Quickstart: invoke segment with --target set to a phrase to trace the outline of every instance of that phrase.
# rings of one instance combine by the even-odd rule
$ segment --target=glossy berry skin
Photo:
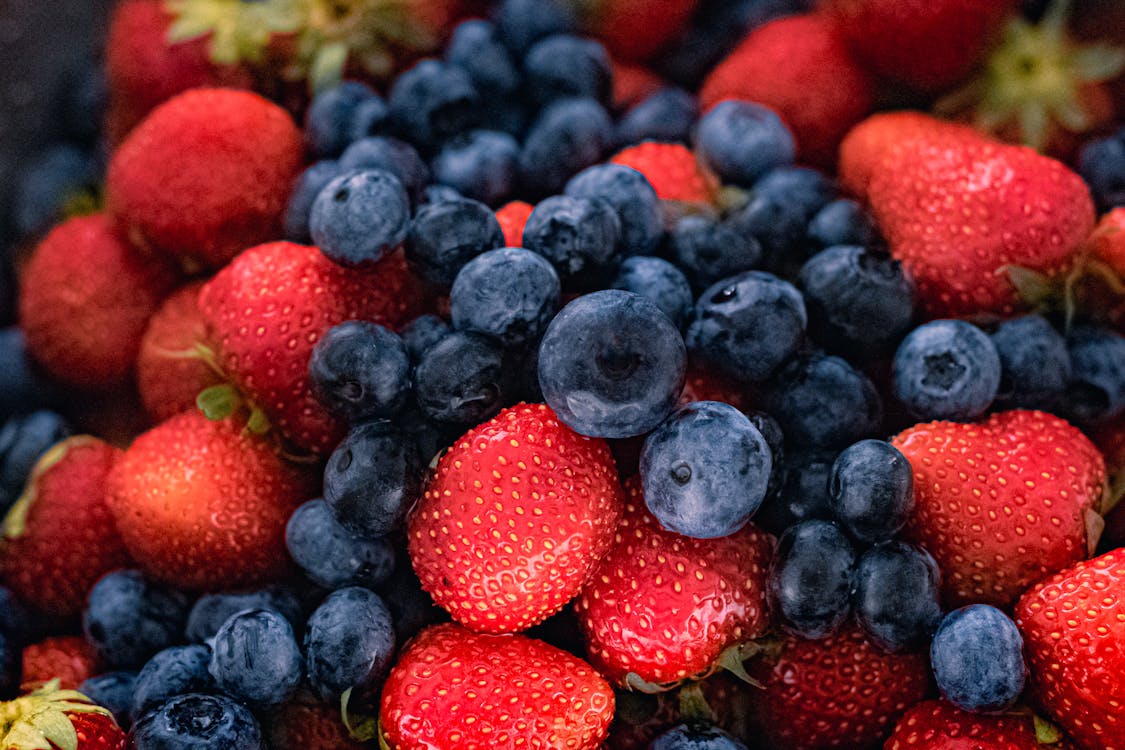
[[[877,231],[870,217],[860,204],[850,199],[837,199],[826,205],[812,218],[807,228],[808,238],[819,246],[826,248],[842,245],[867,247],[875,239]]]
[[[398,335],[384,326],[364,321],[347,321],[329,329],[313,349],[309,362],[309,382],[314,394],[334,415],[349,422],[394,416],[405,404],[410,390],[410,364],[404,343]]]
[[[372,169],[360,171],[347,171],[334,178],[321,189],[312,205],[309,221],[310,234],[314,242],[328,258],[341,265],[354,266],[375,264],[400,247],[405,240],[410,224],[410,200],[400,181],[392,174],[382,170]]]
[[[215,636],[209,670],[221,690],[253,705],[277,705],[285,702],[293,695],[300,684],[303,674],[303,658],[288,619],[272,611],[260,609],[243,611],[229,618]]]
[[[715,727],[685,724],[676,727],[662,734],[654,740],[650,746],[650,750],[747,750],[747,746],[727,733]]]
[[[579,433],[596,437],[621,438],[644,434],[659,424],[674,408],[683,385],[686,367],[686,350],[680,333],[656,305],[637,294],[616,290],[605,290],[582,296],[565,307],[550,323],[539,348],[538,373],[544,399],[566,424]]]
[[[359,139],[350,145],[339,158],[338,162],[341,172],[352,170],[381,170],[389,173],[399,180],[415,205],[421,202],[431,179],[430,169],[415,148],[405,141],[389,136],[373,136]]]
[[[926,700],[909,709],[901,718],[886,743],[885,750],[947,750],[958,745],[985,750],[1042,750],[1045,746],[1065,750],[1075,746],[1066,739],[1048,746],[1038,741],[1036,730],[1035,716],[1021,713],[986,715],[965,712],[941,700]]]
[[[690,215],[678,220],[669,233],[668,242],[676,263],[690,279],[695,289],[701,291],[722,280],[757,267],[762,260],[762,247],[754,237],[738,231],[732,226],[705,215]]]
[[[137,720],[129,735],[135,750],[177,750],[187,747],[197,750],[217,750],[236,747],[242,750],[265,750],[260,726],[248,708],[226,696],[191,693],[175,697]]]
[[[129,706],[129,714],[134,721],[150,711],[159,707],[173,697],[190,693],[215,693],[219,691],[209,668],[213,653],[208,645],[175,646],[158,652],[145,664],[136,677]]]
[[[519,632],[559,611],[584,586],[594,565],[610,545],[621,508],[621,489],[612,457],[604,441],[581,436],[563,424],[547,406],[519,404],[463,435],[440,459],[423,497],[409,518],[408,539],[411,560],[424,588],[455,620],[478,632]],[[509,524],[521,541],[516,547],[509,536],[496,537],[491,530]]]
[[[1072,368],[1066,340],[1041,315],[1028,315],[1002,322],[990,336],[1001,362],[1001,378],[997,400],[1007,406],[1022,408],[1050,408],[1059,403],[1070,380]]]
[[[538,203],[526,221],[522,236],[522,246],[547,258],[554,267],[563,283],[588,283],[603,275],[619,261],[618,245],[622,232],[621,222],[614,208],[606,201],[564,196],[553,196]]]
[[[756,522],[764,529],[778,536],[791,526],[802,521],[814,519],[832,520],[828,494],[828,481],[837,455],[836,451],[821,449],[806,449],[787,452],[784,457],[783,472],[784,482],[778,495],[768,497],[756,516]]]
[[[674,265],[661,258],[640,255],[626,258],[619,268],[616,276],[611,283],[611,288],[632,292],[647,298],[655,304],[673,323],[678,329],[682,329],[691,312],[694,302],[691,286],[684,274]]]
[[[840,357],[811,352],[800,356],[781,369],[766,395],[769,407],[785,434],[787,441],[796,446],[816,448],[838,448],[875,433],[881,423],[883,412],[882,402],[874,385],[867,376]]]
[[[1103,212],[1116,207],[1125,206],[1125,127],[1115,133],[1102,138],[1092,140],[1085,144],[1078,155],[1078,172],[1090,187],[1099,211]]]
[[[416,401],[425,416],[440,423],[463,426],[475,425],[495,415],[502,407],[512,386],[512,374],[508,369],[504,350],[499,343],[486,336],[473,332],[455,331],[441,339],[423,353],[415,369],[414,382]]]
[[[361,538],[352,534],[337,523],[323,499],[315,499],[304,504],[295,511],[287,526],[286,541],[289,554],[313,582],[328,589],[333,589],[348,585],[363,585],[374,588],[386,581],[394,570],[394,550],[389,541],[379,538]]]
[[[852,543],[837,525],[825,521],[811,520],[792,526],[780,537],[767,580],[772,608],[788,631],[806,638],[821,639],[837,631],[850,612],[850,598],[857,556]]]
[[[971,420],[984,413],[997,395],[1001,379],[1001,363],[995,346],[986,334],[972,324],[958,320],[937,320],[919,327],[909,334],[898,347],[894,359],[894,394],[912,414],[921,419]]]
[[[698,102],[692,94],[680,88],[669,86],[655,91],[633,106],[616,123],[616,143],[620,146],[628,146],[649,141],[665,143],[676,142],[686,142],[698,116]]]
[[[350,689],[361,695],[377,687],[385,677],[395,650],[395,635],[390,612],[380,597],[366,588],[348,587],[332,592],[309,617],[304,640],[308,682],[323,701],[338,702],[342,693]]]
[[[346,81],[322,91],[313,97],[305,114],[304,127],[304,138],[309,150],[316,156],[322,158],[333,158],[340,155],[352,141],[351,124],[359,107],[369,100],[378,96],[368,85],[357,81]]]
[[[938,689],[946,700],[964,710],[972,712],[991,712],[1005,710],[1013,705],[1023,691],[1027,670],[1023,655],[1023,640],[1014,622],[999,610],[988,605],[978,604],[961,608],[946,615],[935,633],[930,649],[930,657]]]
[[[147,580],[139,570],[120,570],[107,574],[91,590],[83,619],[83,629],[87,639],[96,650],[102,663],[111,668],[139,668],[152,654],[179,641],[187,618],[189,601],[185,595]]]
[[[750,101],[728,100],[719,103],[700,119],[696,136],[696,145],[702,161],[726,183],[749,186],[771,169],[794,162],[795,146],[793,136],[776,112],[765,106]]]
[[[510,134],[487,130],[477,130],[446,143],[435,158],[432,171],[436,182],[452,187],[464,196],[492,206],[499,205],[514,192],[518,175],[519,159],[519,144]]]
[[[506,347],[515,348],[537,343],[558,308],[561,288],[558,276],[549,262],[542,255],[517,248],[502,248],[484,253],[466,264],[457,275],[450,294],[451,318],[455,329],[475,332],[493,337]]]
[[[546,196],[561,192],[569,178],[583,169],[598,162],[612,144],[613,128],[611,119],[601,104],[590,98],[568,98],[555,101],[542,110],[527,131],[520,157],[521,181],[532,197]]]
[[[301,604],[293,592],[278,585],[264,588],[206,594],[197,599],[189,614],[184,634],[190,643],[203,643],[213,638],[225,621],[234,614],[245,609],[271,609],[287,617],[294,626],[298,627],[303,616]]]
[[[443,624],[424,630],[407,648],[392,671],[381,697],[380,721],[387,743],[400,750],[481,750],[498,746],[564,747],[576,750],[594,750],[606,738],[615,703],[611,687],[588,664],[560,649],[521,635],[501,636],[476,634],[456,624]]]
[[[481,113],[480,96],[467,73],[459,67],[427,58],[395,79],[388,96],[389,113],[392,126],[397,134],[412,141],[421,149],[429,151],[451,136],[471,129],[478,121]]]
[[[912,464],[915,477],[915,511],[905,530],[905,538],[931,552],[941,568],[943,601],[950,607],[979,602],[1005,607],[1013,602],[1031,584],[1084,558],[1088,549],[1086,517],[1099,498],[1105,475],[1104,460],[1091,442],[1077,430],[1059,418],[1039,412],[1011,411],[995,414],[977,425],[939,422],[918,425],[898,435],[892,442]],[[982,515],[990,520],[985,526],[979,522]]]
[[[477,19],[469,19],[458,24],[454,29],[445,50],[446,61],[460,67],[466,71],[479,91],[486,95],[511,94],[519,87],[521,80],[519,68],[510,51],[504,44],[497,26],[491,22]]]
[[[531,46],[523,58],[524,85],[526,90],[539,107],[560,99],[572,97],[587,97],[605,104],[609,101],[611,81],[610,59],[602,44],[592,39],[569,34],[558,34],[545,37]]]
[[[17,414],[6,420],[0,430],[0,498],[5,512],[24,490],[28,479],[39,458],[53,446],[71,435],[72,429],[63,416],[53,411],[42,409],[23,414]]]
[[[863,543],[876,543],[890,540],[905,524],[914,506],[914,477],[910,464],[897,448],[886,442],[875,440],[863,440],[845,449],[836,459],[829,480],[829,501],[833,514],[839,523],[857,540]]]
[[[614,208],[620,222],[620,233],[619,242],[621,251],[625,256],[652,255],[656,251],[664,234],[663,221],[660,202],[653,187],[642,173],[630,167],[611,162],[590,167],[577,174],[567,182],[564,195],[593,201],[602,200]]]
[[[1089,326],[1076,326],[1068,336],[1067,345],[1072,365],[1071,378],[1067,391],[1068,401],[1067,407],[1078,421],[1090,423],[1105,422],[1125,411],[1125,337],[1111,330]]]
[[[435,284],[446,286],[452,284],[458,272],[469,260],[486,251],[504,246],[503,233],[492,211],[482,203],[466,199],[459,199],[427,205],[418,211],[410,228],[406,253],[407,260],[413,270],[423,278]]]
[[[93,702],[110,710],[120,727],[127,729],[130,724],[130,710],[137,673],[125,671],[105,673],[88,679],[79,685],[78,691],[87,697]]]
[[[856,619],[869,638],[885,650],[895,652],[915,650],[926,644],[941,618],[940,593],[940,571],[932,556],[923,549],[899,542],[891,542],[877,545],[862,554],[856,567],[852,600]]]
[[[727,536],[744,527],[764,499],[772,466],[772,454],[764,437],[744,414],[728,404],[712,401],[698,401],[680,408],[646,438],[640,460],[640,471],[646,506],[665,529],[690,537],[708,539]]]

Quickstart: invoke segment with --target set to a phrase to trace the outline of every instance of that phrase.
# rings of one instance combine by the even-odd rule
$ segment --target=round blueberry
[[[655,191],[645,176],[633,168],[618,164],[608,163],[587,168],[569,180],[565,188],[565,195],[594,201],[603,200],[614,208],[620,222],[620,248],[625,255],[650,255],[657,250],[664,235],[661,203]]]
[[[1068,337],[1067,344],[1072,366],[1071,382],[1066,394],[1070,413],[1080,422],[1102,422],[1119,415],[1125,408],[1125,338],[1111,330],[1086,326],[1077,326]]]
[[[877,237],[873,221],[861,205],[851,199],[836,199],[818,211],[809,223],[807,231],[810,240],[820,246],[826,248],[841,245],[850,245],[867,246]]]
[[[136,750],[211,750],[265,750],[266,746],[258,722],[248,708],[226,696],[192,693],[175,697],[137,720],[129,736]]]
[[[830,506],[837,521],[859,542],[874,543],[891,539],[906,523],[914,507],[914,479],[910,463],[900,451],[888,442],[868,439],[851,445],[838,456],[833,466],[829,482]]]
[[[726,732],[716,727],[697,724],[683,724],[667,731],[655,738],[648,750],[748,750],[746,745]]]
[[[616,140],[618,147],[624,147],[650,140],[665,142],[686,142],[698,116],[698,101],[692,94],[683,89],[675,87],[665,87],[649,95],[626,112],[617,123]]]
[[[619,218],[612,206],[606,202],[566,196],[553,196],[537,204],[526,222],[522,237],[524,247],[546,257],[555,268],[562,282],[587,283],[615,264],[621,227]]]
[[[339,163],[333,160],[321,160],[308,167],[298,178],[291,193],[284,218],[284,234],[287,240],[297,243],[307,244],[311,242],[310,221],[313,204],[320,193],[328,184],[343,173]]]
[[[503,232],[493,212],[485,204],[469,199],[457,199],[426,205],[419,210],[410,228],[406,249],[406,258],[414,272],[432,283],[446,287],[452,284],[458,272],[468,261],[486,251],[504,246]]]
[[[87,608],[83,614],[83,631],[105,665],[117,668],[135,668],[144,663],[153,653],[179,641],[184,628],[190,603],[184,594],[147,580],[139,570],[121,570],[104,575],[90,591]]]
[[[353,110],[347,128],[350,143],[388,131],[390,127],[390,112],[387,104],[379,95],[373,95],[360,102]]]
[[[432,59],[424,59],[396,78],[390,89],[388,101],[392,125],[400,136],[415,143],[424,151],[434,149],[451,136],[470,130],[479,122],[482,110],[480,96],[467,72],[460,67]]]
[[[438,182],[452,187],[464,196],[492,206],[502,203],[514,192],[518,176],[519,144],[510,134],[486,130],[478,130],[447,142],[435,158],[433,165],[434,179]]]
[[[971,420],[983,414],[993,402],[1000,386],[1001,366],[996,349],[989,337],[974,325],[960,320],[939,320],[922,325],[909,334],[900,345],[894,357],[893,371],[895,395],[913,415],[921,419]]]
[[[219,691],[209,670],[212,654],[209,646],[200,644],[167,648],[157,653],[146,663],[137,676],[132,688],[129,714],[134,721],[175,696],[191,693],[214,693]]]
[[[137,673],[129,671],[118,671],[101,674],[87,679],[79,685],[78,691],[96,704],[109,710],[122,728],[127,729],[131,722],[130,713]]]
[[[342,265],[359,266],[374,264],[401,246],[406,238],[410,223],[410,206],[409,199],[400,181],[385,170],[349,171],[332,180],[321,190],[313,204],[309,223],[312,240],[328,258]]]
[[[1050,408],[1058,404],[1067,388],[1071,375],[1071,362],[1065,338],[1041,315],[1028,315],[1001,323],[991,337],[1001,363],[1001,377],[997,401],[1007,406],[1025,408]]]
[[[475,19],[460,22],[455,28],[445,51],[445,60],[465,70],[478,90],[486,96],[499,98],[514,93],[521,83],[521,78],[517,64],[501,40],[499,32],[495,25],[487,21]]]
[[[286,528],[286,545],[291,557],[310,579],[318,585],[330,589],[351,585],[374,587],[384,582],[394,570],[394,546],[385,538],[360,538],[339,525],[323,499],[315,499],[302,504],[291,516]]]
[[[410,386],[410,363],[403,340],[394,332],[378,324],[362,321],[349,321],[330,328],[316,345],[309,361],[309,383],[316,397],[334,415],[351,422],[391,416],[399,411],[406,402]]]
[[[1023,640],[1015,623],[1001,611],[989,605],[977,604],[961,608],[947,614],[938,627],[930,647],[930,658],[938,688],[944,698],[957,707],[970,712],[995,712],[1011,708],[1024,689],[1027,671],[1023,655]]]
[[[1089,186],[1100,211],[1105,211],[1118,206],[1125,206],[1125,126],[1112,135],[1090,141],[1079,152],[1078,171]]]
[[[611,284],[611,288],[632,292],[647,298],[663,311],[677,328],[682,329],[690,314],[694,302],[691,286],[684,274],[674,265],[661,258],[649,256],[634,256],[624,260]]]
[[[786,629],[804,638],[817,639],[826,637],[837,630],[850,613],[850,597],[856,560],[855,550],[843,531],[830,521],[810,520],[790,527],[781,537],[768,574],[767,585],[773,607]]]
[[[839,448],[877,432],[883,416],[882,402],[874,385],[867,376],[839,357],[811,352],[796,359],[782,369],[771,386],[768,396],[770,411],[782,427],[788,442],[803,447]]]
[[[756,239],[706,215],[691,215],[680,219],[669,234],[669,244],[673,258],[689,277],[697,290],[702,290],[726,278],[757,267],[762,257],[762,249]]]
[[[243,611],[231,617],[220,629],[215,637],[209,670],[221,690],[257,706],[276,705],[283,703],[293,696],[300,684],[303,674],[303,658],[289,621],[273,611],[261,609]]]
[[[202,643],[213,638],[221,627],[233,614],[246,609],[270,609],[288,618],[293,626],[297,627],[302,620],[301,604],[291,590],[280,587],[271,587],[251,591],[211,593],[201,596],[191,608],[185,628],[186,639],[193,643]]]
[[[397,178],[415,204],[419,203],[430,180],[430,173],[427,164],[410,143],[388,136],[375,136],[361,139],[352,144],[344,151],[339,160],[340,169],[344,171],[377,169],[385,171]]]
[[[774,111],[760,104],[738,100],[728,100],[719,103],[700,119],[696,139],[698,152],[706,165],[726,182],[750,186],[762,175],[776,167],[791,164],[795,156],[795,144],[792,134]]]
[[[568,179],[581,170],[599,162],[612,144],[613,134],[612,120],[604,108],[596,100],[585,98],[568,98],[555,101],[543,109],[527,131],[520,157],[521,183],[533,197],[546,196],[561,192]]]
[[[512,385],[512,374],[502,347],[491,339],[476,333],[455,331],[442,339],[424,353],[415,370],[415,391],[417,404],[428,418],[447,424],[474,425],[493,417],[502,409]]]
[[[424,352],[451,332],[451,326],[440,317],[430,314],[425,314],[409,322],[401,331],[401,336],[411,363],[417,364]]]
[[[450,294],[451,317],[455,329],[490,335],[506,347],[521,347],[538,341],[558,308],[560,296],[560,282],[554,269],[544,257],[524,249],[504,248],[486,252],[466,264],[457,275]]]
[[[346,81],[337,86],[326,90],[314,97],[306,112],[305,123],[305,138],[311,152],[321,158],[331,158],[339,155],[351,142],[351,121],[358,106],[377,95],[365,84],[353,81]]]
[[[856,572],[853,604],[857,620],[868,636],[884,649],[895,652],[917,649],[926,644],[941,618],[939,569],[933,557],[923,549],[899,542],[891,542],[873,547],[860,558]]]
[[[495,9],[495,19],[503,40],[510,50],[520,56],[538,40],[552,34],[569,32],[578,30],[580,24],[575,8],[564,0],[502,0]]]
[[[768,263],[774,266],[783,266],[793,258],[805,254],[807,247],[807,225],[815,214],[836,196],[836,190],[831,180],[816,170],[804,167],[780,167],[770,171],[755,183],[748,203],[728,217],[727,221],[737,232],[754,236],[762,246]]]
[[[542,38],[529,48],[523,60],[525,89],[540,107],[557,100],[570,97],[586,97],[605,103],[610,100],[612,75],[609,57],[603,45],[595,40],[570,34],[556,34]]]
[[[837,455],[835,451],[819,449],[805,449],[786,453],[782,470],[783,484],[777,496],[768,496],[755,516],[755,524],[775,535],[779,535],[795,524],[811,519],[832,520],[828,494],[828,480]]]
[[[390,612],[380,597],[366,588],[352,587],[338,590],[327,597],[308,619],[305,641],[308,679],[313,689],[323,700],[337,702],[345,690],[363,692],[378,686],[386,676],[395,648],[395,635]]]

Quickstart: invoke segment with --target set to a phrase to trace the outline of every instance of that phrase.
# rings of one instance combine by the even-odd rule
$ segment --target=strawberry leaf
[[[200,392],[196,400],[196,404],[200,411],[209,419],[213,421],[219,421],[230,417],[242,405],[242,400],[236,389],[231,384],[221,384],[209,387]]]
[[[1037,715],[1036,714],[1033,718],[1037,744],[1055,744],[1061,741],[1062,737],[1060,730],[1048,721]]]

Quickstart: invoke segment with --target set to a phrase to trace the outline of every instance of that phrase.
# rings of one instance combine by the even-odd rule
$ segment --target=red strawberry
[[[523,247],[522,240],[524,227],[535,206],[523,201],[511,201],[496,211],[496,218],[502,229],[506,245],[510,247]]]
[[[74,615],[83,609],[88,591],[105,573],[129,564],[129,558],[116,529],[106,500],[108,475],[122,454],[120,450],[90,436],[78,436],[59,443],[40,458],[21,497],[8,513],[3,526],[4,536],[0,543],[0,579],[24,600],[43,612],[55,615]]]
[[[243,249],[281,236],[281,218],[303,158],[302,134],[286,111],[256,94],[228,89],[194,89],[163,103],[139,124],[111,158],[107,178],[107,202],[115,218],[133,242],[179,261],[189,270],[205,267],[220,268]]]
[[[491,750],[495,748],[565,748],[569,750],[594,750],[605,739],[614,711],[614,695],[609,685],[585,662],[555,647],[521,635],[480,635],[454,624],[432,626],[417,636],[400,656],[382,691],[380,720],[385,739],[391,750]]]
[[[31,687],[57,680],[64,689],[76,689],[83,681],[99,673],[98,657],[92,646],[81,636],[54,636],[24,647],[22,653],[21,685]]]
[[[1091,258],[1105,264],[1110,269],[1121,279],[1125,279],[1125,207],[1119,207],[1102,216],[1094,232],[1089,238],[1088,249]]]
[[[716,196],[719,186],[717,178],[700,164],[691,150],[681,144],[649,141],[621,150],[612,158],[612,162],[630,167],[642,173],[653,187],[658,197],[665,200],[699,204],[710,204]]]
[[[664,85],[662,79],[649,68],[643,65],[627,63],[616,59],[611,59],[612,73],[612,95],[613,109],[623,111],[645,99]]]
[[[362,750],[368,746],[352,738],[342,721],[339,706],[310,701],[306,702],[298,699],[285,704],[264,723],[269,735],[270,747],[274,750]]]
[[[868,73],[860,67],[828,19],[819,14],[801,14],[775,20],[755,29],[709,75],[699,93],[703,112],[725,99],[743,99],[758,102],[775,110],[794,132],[798,145],[799,157],[804,161],[827,167],[835,163],[837,147],[849,128],[869,113],[873,105],[873,83]]]
[[[0,750],[125,750],[128,738],[107,710],[90,702],[85,696],[70,689],[60,689],[57,683],[43,686],[30,694],[0,704]]]
[[[124,381],[131,372],[146,324],[173,280],[168,271],[134,253],[113,228],[106,215],[98,214],[70,219],[57,227],[38,245],[23,274],[20,298],[20,324],[25,334],[29,353],[55,378],[70,385],[87,388],[105,387]]]
[[[587,31],[601,39],[613,55],[621,60],[634,62],[648,59],[661,49],[664,45],[686,29],[700,0],[662,0],[656,3],[649,0],[597,0],[590,2],[583,0],[571,0],[586,12]]]
[[[332,327],[351,319],[369,320],[397,328],[419,313],[423,295],[400,254],[391,256],[369,270],[345,269],[333,263],[314,247],[277,242],[248,249],[203,286],[198,303],[208,325],[209,338],[216,345],[221,367],[291,441],[303,450],[329,452],[343,435],[343,427],[332,418],[312,395],[307,376],[308,361],[319,338]]]
[[[1052,741],[1047,744],[1041,744],[1037,735],[1037,722],[1031,713],[1011,714],[971,714],[940,700],[928,700],[916,705],[904,714],[884,746],[884,750],[1005,750],[1068,750],[1074,746],[1066,740]]]
[[[906,531],[908,537],[932,553],[941,568],[944,600],[951,608],[978,601],[1006,608],[1031,584],[1087,556],[1087,521],[1099,501],[1106,475],[1102,455],[1080,431],[1053,415],[1030,411],[1010,411],[995,414],[980,424],[937,422],[917,425],[896,436],[892,442],[911,463],[915,476],[916,506]]]
[[[791,750],[861,750],[878,747],[890,729],[906,709],[922,700],[928,694],[930,681],[928,659],[921,653],[892,654],[883,651],[870,642],[858,627],[849,623],[842,631],[821,640],[807,640],[795,637],[786,638],[779,657],[766,659],[754,665],[751,674],[761,679],[765,688],[756,694],[764,732],[776,746]]]
[[[615,536],[614,545],[598,565],[575,605],[586,640],[590,660],[606,677],[619,684],[630,682],[668,683],[711,672],[726,649],[761,636],[768,628],[765,593],[765,577],[773,544],[772,538],[751,524],[736,533],[720,539],[693,539],[664,530],[645,508],[639,481],[632,477],[626,483],[625,512]]]
[[[197,411],[187,411],[167,421],[139,437],[119,461],[110,477],[109,505],[126,546],[141,568],[152,578],[186,589],[201,590],[256,584],[277,579],[289,569],[284,540],[285,525],[296,506],[311,496],[315,488],[307,472],[283,461],[268,441],[249,433],[235,420],[211,421]]]
[[[422,498],[410,518],[408,532],[411,561],[424,589],[457,621],[479,632],[501,633],[522,631],[562,609],[579,591],[613,539],[622,504],[621,487],[611,453],[603,440],[581,436],[561,423],[548,406],[523,404],[510,408],[462,436],[441,458]]]
[[[1079,563],[1038,584],[1022,597],[1015,609],[1016,621],[1020,629],[1031,674],[1032,694],[1049,715],[1085,750],[1105,750],[1125,747],[1125,718],[1120,711],[1125,699],[1125,549],[1117,549],[1100,557]]]

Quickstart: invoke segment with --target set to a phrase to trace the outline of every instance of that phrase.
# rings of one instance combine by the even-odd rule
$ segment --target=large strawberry
[[[1057,731],[1035,718],[1030,712],[1015,712],[1007,714],[972,714],[961,710],[942,700],[928,700],[916,705],[904,714],[884,746],[884,750],[956,750],[960,748],[976,750],[1068,750],[1074,747],[1070,742],[1057,736]]]
[[[416,315],[423,297],[401,254],[392,255],[371,269],[346,269],[336,265],[314,247],[278,242],[251,248],[240,255],[203,287],[198,301],[224,370],[291,441],[302,449],[322,453],[330,451],[343,435],[343,429],[312,395],[308,380],[308,361],[319,338],[332,327],[351,319],[368,320],[397,328]]]
[[[638,479],[627,480],[625,511],[613,543],[575,604],[591,661],[606,677],[619,684],[670,683],[713,671],[726,650],[759,637],[768,629],[764,580],[773,548],[773,538],[750,524],[737,533],[718,539],[695,539],[666,531],[646,509]]]
[[[490,750],[494,748],[565,748],[569,750],[594,750],[605,739],[614,711],[614,695],[609,685],[587,663],[555,647],[521,635],[479,635],[454,623],[433,626],[417,636],[400,656],[382,691],[380,719],[385,741],[391,750]]]
[[[57,680],[63,688],[74,689],[87,679],[98,674],[101,667],[97,652],[87,639],[80,635],[48,637],[24,647],[21,656],[21,685],[29,689]]]
[[[547,405],[523,405],[512,407],[464,435],[442,456],[421,500],[410,518],[408,531],[411,560],[424,589],[459,622],[477,631],[495,633],[522,631],[562,609],[586,583],[592,569],[611,544],[622,506],[622,491],[612,456],[604,440],[582,436],[561,423]]]
[[[1080,431],[1058,417],[1041,412],[1011,411],[994,414],[980,424],[937,422],[917,425],[899,434],[892,442],[910,461],[915,475],[916,505],[906,529],[907,536],[933,554],[941,569],[944,601],[951,607],[978,602],[1008,607],[1031,584],[1086,557],[1089,545],[1087,525],[1099,502],[1105,480],[1105,463],[1099,451]]]
[[[0,750],[126,750],[127,737],[108,710],[94,704],[85,696],[73,690],[60,690],[57,682],[44,686],[27,695],[0,704]]]
[[[1038,584],[1022,597],[1015,609],[1016,621],[1022,634],[1031,675],[1032,694],[1049,715],[1085,750],[1102,750],[1125,747],[1125,718],[1120,711],[1125,699],[1125,549],[1117,549],[1100,557],[1079,563]]]

